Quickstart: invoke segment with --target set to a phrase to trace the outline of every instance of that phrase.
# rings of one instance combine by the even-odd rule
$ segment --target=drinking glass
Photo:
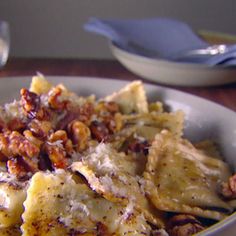
[[[6,63],[8,58],[9,52],[10,43],[10,39],[9,24],[5,21],[0,21],[0,68],[4,66]]]

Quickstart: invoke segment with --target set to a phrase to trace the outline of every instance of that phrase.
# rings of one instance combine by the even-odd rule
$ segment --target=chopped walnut
[[[0,151],[0,162],[6,162],[8,159],[8,157],[7,157],[2,153]]]
[[[31,174],[36,173],[34,172],[38,171],[38,164],[36,159],[30,159],[23,157],[17,157],[13,159],[9,159],[7,162],[7,168],[9,173],[14,175],[19,179],[23,179],[27,178],[28,179],[30,175]]]
[[[21,100],[22,106],[24,110],[30,119],[31,118],[35,118],[40,107],[40,97],[36,94],[26,89],[21,89]]]
[[[67,105],[68,105],[69,101],[60,99],[60,97],[62,94],[62,89],[58,86],[53,88],[52,88],[49,93],[48,101],[49,105],[52,109],[60,111],[66,109]]]
[[[26,124],[24,122],[17,118],[13,118],[15,119],[10,120],[7,125],[7,128],[12,131],[18,131],[23,130],[26,126]]]
[[[167,226],[167,230],[170,236],[190,236],[199,232],[203,230],[204,228],[200,222],[194,216],[186,214],[180,214],[172,217],[168,222]]]
[[[23,134],[28,141],[35,145],[39,148],[40,148],[43,143],[43,142],[34,136],[30,130],[25,130],[23,133]]]
[[[8,148],[8,134],[9,136],[10,132],[3,132],[5,133],[0,133],[0,146],[1,156],[7,157],[6,158],[11,156],[11,152]]]
[[[11,159],[7,161],[7,168],[9,173],[16,176],[19,179],[25,178],[26,175],[27,177],[27,170],[24,164],[23,165],[23,161],[19,158],[13,158],[15,159]]]
[[[21,103],[24,111],[29,119],[33,119],[36,118],[40,120],[47,119],[49,119],[49,115],[47,110],[46,109],[46,108],[41,107],[40,97],[36,94],[26,89],[21,89]]]
[[[2,121],[4,120],[0,118],[0,131],[3,131],[6,127],[7,126],[5,121]]]
[[[74,120],[78,120],[86,124],[86,125],[90,125],[91,121],[91,116],[92,116],[94,112],[93,105],[90,103],[85,103],[85,104],[79,107],[70,107],[68,111],[67,109],[65,116],[57,123],[56,128],[60,130],[65,129],[67,128],[68,124]]]
[[[48,139],[49,142],[53,143],[57,141],[62,141],[62,143],[65,143],[68,139],[66,131],[62,130],[59,130],[55,132],[50,135]]]
[[[112,114],[114,114],[118,112],[119,112],[119,108],[118,104],[114,102],[110,102],[100,101],[96,106],[96,112],[100,113],[104,113],[108,112]]]
[[[56,126],[57,131],[58,130],[62,130],[66,129],[68,124],[79,117],[79,111],[80,110],[76,109],[72,111],[71,110],[67,112],[63,118],[59,120]]]
[[[107,116],[103,117],[103,122],[106,126],[108,128],[109,132],[113,134],[114,133],[116,132],[116,123],[114,117],[115,116]]]
[[[43,149],[44,151],[48,156],[54,168],[60,168],[64,169],[69,166],[68,153],[69,155],[73,153],[73,146],[71,141],[68,137],[66,131],[62,130],[59,130],[54,133],[52,133],[48,139],[48,140],[44,145]]]
[[[72,142],[68,137],[66,131],[62,130],[59,130],[54,133],[52,133],[48,139],[48,140],[50,143],[54,143],[58,141],[60,142],[61,141],[64,148],[67,154],[72,154],[74,150],[73,151],[73,146]]]
[[[45,143],[44,148],[45,153],[47,154],[54,168],[58,168],[63,169],[67,168],[69,164],[68,161],[67,157],[66,159],[66,154],[65,150],[63,146],[47,142],[49,143]]]
[[[39,138],[41,139],[45,139],[49,134],[52,129],[52,125],[51,122],[47,121],[42,121],[35,119],[31,121],[28,125],[28,129],[32,132],[34,136]]]
[[[96,139],[96,140],[100,142],[103,141],[105,142],[106,141],[109,139],[109,130],[103,122],[96,121],[92,121],[94,122],[91,122],[90,129],[92,137]]]
[[[223,196],[224,197],[228,199],[236,199],[236,174],[235,174],[229,178],[228,182],[223,183],[221,187],[221,193]]]
[[[79,116],[76,118],[80,121],[86,124],[86,125],[90,125],[91,121],[91,117],[94,113],[94,109],[93,104],[92,104],[88,102],[89,103],[86,103],[82,106],[79,108]]]
[[[0,134],[0,150],[3,155],[10,158],[10,157],[23,156],[31,158],[37,156],[39,156],[38,155],[40,151],[39,147],[32,143],[26,138],[18,132],[16,131],[12,131],[14,132],[5,132],[4,134]]]
[[[68,132],[72,139],[73,144],[76,145],[76,150],[77,152],[81,152],[85,150],[88,146],[88,142],[91,137],[90,129],[89,129],[87,125],[86,126],[83,122],[76,120],[72,122],[68,125]]]
[[[9,144],[8,149],[11,151],[13,156],[19,155],[22,156],[26,156],[31,158],[37,156],[38,156],[40,150],[39,149],[36,145],[32,143],[19,133],[17,131],[13,131],[9,136]]]

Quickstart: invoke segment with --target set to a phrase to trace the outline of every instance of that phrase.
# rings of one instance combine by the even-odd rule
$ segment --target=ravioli
[[[25,208],[25,211],[22,216],[23,218],[23,224],[21,228],[24,236],[39,235],[66,235],[70,234],[77,235],[98,235],[99,233],[102,235],[149,235],[151,230],[149,226],[141,215],[131,207],[124,208],[123,206],[112,203],[99,196],[84,184],[75,182],[70,173],[61,170],[54,173],[48,173],[38,172],[32,177],[29,188],[27,192],[27,198],[24,204]]]
[[[84,176],[87,180],[91,188],[103,196],[108,200],[112,202],[117,202],[123,205],[133,204],[137,210],[144,214],[147,220],[155,224],[159,227],[163,227],[163,218],[162,213],[155,209],[151,205],[146,198],[142,188],[142,178],[136,174],[138,168],[135,162],[123,153],[119,153],[108,144],[101,143],[97,146],[89,150],[88,154],[82,157],[81,161],[75,162],[72,165],[72,170],[78,172]]]
[[[22,183],[18,181],[13,177],[6,173],[1,173],[0,176],[0,228],[7,228],[21,223],[21,215],[23,212],[23,203],[26,197],[26,183]]]
[[[153,113],[138,114],[123,116],[123,120],[124,126],[133,127],[135,127],[137,135],[142,137],[148,140],[154,140],[155,135],[161,131],[161,130],[166,129],[170,131],[175,135],[178,136],[182,136],[183,132],[184,120],[184,115],[183,111],[179,110],[178,111],[169,113],[164,112],[162,113],[157,113],[153,112]]]
[[[229,167],[221,160],[206,156],[187,141],[174,136],[168,131],[164,130],[159,134],[157,134],[149,152],[148,160],[144,176],[146,180],[145,190],[151,200],[156,207],[161,210],[168,211],[187,213],[199,216],[218,220],[222,219],[227,215],[224,213],[230,213],[233,209],[217,195],[217,187],[219,183],[225,181],[230,175]]]
[[[19,236],[23,235],[21,233],[20,227],[16,226],[11,226],[13,227],[1,228],[0,229],[0,235],[3,236]]]
[[[135,113],[133,112],[142,113],[147,113],[148,111],[148,104],[145,91],[143,85],[141,81],[133,81],[119,91],[112,94],[104,98],[105,101],[113,101],[117,103],[120,107],[121,111],[126,114]]]

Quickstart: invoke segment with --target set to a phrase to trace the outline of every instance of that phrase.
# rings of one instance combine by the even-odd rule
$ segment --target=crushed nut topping
[[[33,120],[28,124],[28,128],[33,134],[35,136],[41,139],[45,139],[49,134],[52,129],[52,125],[51,122],[47,121],[42,121],[35,119]]]
[[[78,120],[75,120],[68,125],[68,132],[72,140],[72,141],[76,148],[76,151],[81,152],[85,150],[88,146],[88,142],[91,137],[91,133],[89,128],[82,122]]]
[[[67,106],[69,102],[66,100],[59,99],[62,94],[62,89],[58,86],[54,88],[50,91],[50,93],[48,99],[48,103],[51,108],[58,111],[63,111],[61,110],[66,109]]]
[[[36,145],[32,143],[26,138],[18,132],[17,131],[13,131],[11,132],[6,132],[2,134],[0,134],[0,150],[2,154],[9,158],[19,156],[23,156],[31,158],[37,156],[38,156],[40,150],[39,149]]]
[[[40,120],[49,119],[49,115],[47,110],[46,108],[41,106],[40,96],[26,89],[21,89],[21,103],[24,111],[26,115],[29,119],[33,119],[36,118]]]

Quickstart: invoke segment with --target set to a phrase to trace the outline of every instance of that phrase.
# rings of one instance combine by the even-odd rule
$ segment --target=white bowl
[[[162,84],[184,86],[211,86],[231,83],[236,81],[236,68],[225,68],[221,66],[217,66],[211,67],[206,65],[202,65],[190,63],[180,63],[168,61],[161,59],[154,59],[127,52],[111,42],[109,45],[113,54],[118,60],[122,64],[129,70],[135,74],[139,75],[143,78]]]
[[[219,144],[221,152],[231,167],[234,172],[236,172],[236,160],[235,156],[236,150],[236,113],[222,106],[202,98],[197,97],[183,92],[155,85],[145,84],[145,88],[149,99],[154,101],[158,100],[162,101],[172,112],[181,109],[186,113],[185,136],[186,137],[193,141],[197,141],[205,139],[213,139]],[[107,79],[83,77],[59,76],[47,76],[46,78],[54,84],[63,83],[71,90],[82,96],[86,96],[94,93],[98,98],[103,97],[113,92],[118,90],[128,83],[127,81],[123,81],[112,79],[107,80]],[[29,87],[30,81],[30,77],[13,77],[0,80],[0,103],[2,104],[13,100],[19,98],[19,92],[22,87]],[[227,218],[199,233],[198,236],[217,236],[226,235],[228,236],[235,235],[236,229],[236,212]]]

